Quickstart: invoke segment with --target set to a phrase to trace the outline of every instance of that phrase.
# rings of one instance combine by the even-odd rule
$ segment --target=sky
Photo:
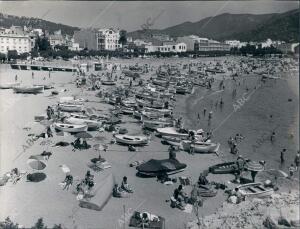
[[[6,14],[31,17],[35,17],[54,22],[79,27],[94,27],[98,28],[105,27],[110,27],[124,29],[130,32],[141,28],[148,20],[149,28],[154,29],[161,29],[188,21],[195,22],[207,17],[214,16],[224,13],[232,13],[237,14],[244,13],[257,14],[285,12],[294,9],[299,8],[299,1],[280,1],[264,0],[262,1],[187,1],[182,2],[178,1],[174,2],[170,1],[161,2],[139,1],[100,1],[102,2],[93,1],[0,1],[0,12]]]

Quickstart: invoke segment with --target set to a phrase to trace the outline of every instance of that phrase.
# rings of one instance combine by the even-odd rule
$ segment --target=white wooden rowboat
[[[86,124],[82,125],[71,124],[59,123],[54,123],[54,126],[56,130],[72,133],[83,132],[87,131],[88,127]]]

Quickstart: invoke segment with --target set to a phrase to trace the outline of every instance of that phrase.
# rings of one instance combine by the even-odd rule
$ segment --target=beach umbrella
[[[46,174],[44,173],[31,173],[33,174],[28,174],[27,176],[27,180],[31,182],[38,182],[42,181],[46,178]]]
[[[254,161],[248,161],[250,162],[246,162],[245,167],[247,170],[252,171],[258,171],[256,172],[262,171],[264,170],[264,166],[258,162]]]
[[[43,170],[46,166],[46,165],[43,161],[34,159],[28,159],[27,163],[32,169],[37,170]]]
[[[167,161],[160,164],[162,165],[162,166],[170,170],[176,170],[176,166],[172,163]]]
[[[92,135],[86,132],[78,132],[80,133],[76,133],[75,136],[75,137],[80,138],[86,139],[94,137]]]

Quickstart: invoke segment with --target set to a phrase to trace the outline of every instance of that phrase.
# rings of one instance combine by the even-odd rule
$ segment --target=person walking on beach
[[[200,121],[200,114],[198,112],[197,117],[198,121]]]
[[[298,170],[298,168],[300,164],[300,156],[299,149],[295,157],[294,161],[296,169],[297,172]]]
[[[19,80],[18,79],[18,76],[16,74],[15,76],[15,81]]]
[[[204,108],[203,112],[204,118],[206,114],[206,108]]]
[[[34,79],[34,72],[32,72],[32,79]]]
[[[63,189],[63,190],[67,189],[68,191],[69,187],[73,184],[73,176],[71,174],[67,174],[64,181],[63,181],[65,184],[64,188]]]
[[[283,149],[280,154],[280,160],[281,164],[283,164],[285,160],[284,158],[284,154],[286,151],[286,149]]]
[[[214,112],[210,111],[208,117],[209,120],[213,119],[212,118],[213,113]]]
[[[274,142],[275,138],[275,131],[273,131],[270,139],[272,143]]]

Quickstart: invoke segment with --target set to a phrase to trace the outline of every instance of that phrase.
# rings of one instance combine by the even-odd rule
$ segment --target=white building
[[[54,35],[49,35],[49,42],[52,48],[56,46],[57,45],[66,45],[66,41],[63,36],[64,35],[58,34],[52,34]]]
[[[0,52],[3,53],[8,54],[6,53],[10,50],[15,50],[19,53],[17,54],[30,52],[33,47],[32,48],[32,44],[30,36],[26,35],[10,34],[8,34],[0,33]]]
[[[73,41],[69,47],[68,45],[68,49],[72,51],[79,51],[82,49],[79,47],[79,43],[74,43]]]
[[[227,44],[231,47],[229,48],[236,48],[240,47],[241,42],[238,40],[227,40],[226,39],[225,44]]]
[[[267,39],[266,41],[261,43],[262,48],[269,47],[273,44],[272,40],[271,39]]]
[[[156,52],[166,53],[171,52],[185,52],[187,51],[187,47],[186,44],[181,42],[182,43],[170,42],[166,42],[162,44],[164,45],[157,46],[153,45],[146,45],[145,48],[147,53]]]
[[[119,44],[120,35],[118,30],[116,31],[112,29],[99,29],[97,33],[97,49],[100,50],[109,50],[113,51],[119,48],[121,48],[121,44]]]

